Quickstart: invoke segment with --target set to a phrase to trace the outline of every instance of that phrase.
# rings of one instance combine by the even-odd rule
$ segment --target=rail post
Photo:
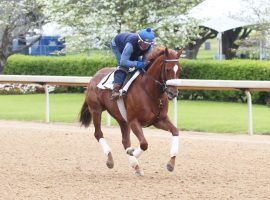
[[[248,131],[249,135],[253,135],[253,127],[252,112],[252,101],[251,94],[249,90],[245,90],[245,93],[247,97],[248,109]]]
[[[109,113],[108,112],[107,110],[106,112],[106,124],[107,126],[111,126],[111,117]]]
[[[45,122],[48,123],[50,122],[50,109],[49,94],[49,89],[47,84],[44,85],[45,95],[46,102],[45,105],[46,103],[45,108]]]
[[[177,111],[177,97],[173,98],[173,122],[176,127],[177,127],[178,118]]]

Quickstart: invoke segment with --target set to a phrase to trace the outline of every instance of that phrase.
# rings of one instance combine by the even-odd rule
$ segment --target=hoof
[[[134,173],[136,177],[140,177],[144,176],[144,173],[142,172],[136,172]]]
[[[170,173],[171,172],[174,170],[174,166],[170,163],[168,163],[167,165],[167,169]]]
[[[108,168],[112,169],[114,167],[114,163],[109,161],[107,161],[106,164]]]
[[[112,169],[114,167],[114,163],[113,158],[111,152],[108,154],[108,160],[107,158],[106,164],[109,169]]]
[[[135,172],[134,173],[135,176],[139,177],[144,176],[144,172],[142,171],[138,165],[137,164],[134,168]]]

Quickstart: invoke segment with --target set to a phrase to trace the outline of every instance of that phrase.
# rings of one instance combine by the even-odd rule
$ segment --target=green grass
[[[217,54],[218,47],[218,43],[216,38],[214,38],[209,40],[211,45],[211,49],[209,50],[205,50],[204,47],[205,47],[204,44],[202,44],[199,50],[197,57],[197,59],[204,60],[213,60],[215,55],[216,54]],[[268,54],[269,56],[270,54],[270,50],[268,50]],[[257,50],[259,50],[259,47],[257,47]],[[268,55],[268,61],[270,58]],[[258,54],[257,56],[259,56]]]
[[[237,133],[246,133],[247,129],[248,115],[247,104],[237,103],[218,102],[198,101],[188,101],[180,100],[178,103],[178,127],[182,130],[189,130],[224,133],[224,132]],[[45,94],[36,94],[34,95],[0,95],[0,119],[26,120],[37,121],[45,121]],[[50,121],[55,122],[78,122],[78,114],[84,100],[84,94],[50,94]],[[270,125],[269,121],[270,117],[270,108],[263,105],[253,105],[253,118],[254,132],[258,134],[270,134]],[[172,116],[172,106],[171,104],[169,116]],[[105,113],[102,120],[105,125]],[[111,124],[116,125],[114,119]]]
[[[199,50],[197,57],[197,59],[202,59],[213,60],[215,55],[217,52],[218,46],[217,39],[215,38],[210,40],[209,39],[211,46],[210,50],[205,50],[204,48],[204,44],[202,44]]]
[[[34,95],[0,95],[0,119],[10,119],[23,120],[44,121],[45,119],[45,94],[36,94]],[[84,100],[84,94],[50,94],[50,121],[57,122],[76,122],[81,107]]]
[[[178,101],[178,127],[183,130],[205,131],[210,132],[218,132],[222,133],[226,132],[235,133],[246,133],[248,126],[248,108],[246,103],[217,102],[201,101],[183,101]],[[258,105],[254,104],[252,108],[253,108],[253,126],[255,132],[261,134],[270,134],[270,126],[269,122],[270,116],[270,108],[263,105]],[[170,106],[170,110],[172,110],[172,106]]]

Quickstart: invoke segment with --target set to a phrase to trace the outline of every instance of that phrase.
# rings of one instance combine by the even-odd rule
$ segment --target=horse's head
[[[182,50],[178,51],[179,52],[172,50],[168,50],[166,47],[164,54],[163,66],[163,70],[161,75],[163,84],[165,84],[165,91],[170,99],[172,99],[178,96],[178,91],[176,87],[172,86],[168,86],[166,85],[166,81],[170,79],[178,79],[179,75],[179,74],[182,70],[182,68],[179,62],[179,59],[182,52]]]
[[[176,87],[172,86],[167,86],[166,81],[170,79],[178,79],[179,75],[180,71],[181,73],[182,68],[179,62],[179,59],[182,52],[182,50],[178,51],[175,51],[171,49],[165,48],[166,49],[160,48],[156,48],[158,49],[154,50],[153,54],[149,56],[149,60],[152,65],[149,70],[149,74],[151,70],[152,71],[157,71],[155,72],[160,74],[159,75],[158,81],[162,87],[163,91],[167,93],[169,99],[173,99],[173,98],[178,96],[178,91]]]

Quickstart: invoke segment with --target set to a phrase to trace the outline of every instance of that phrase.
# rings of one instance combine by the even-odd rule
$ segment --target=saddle
[[[120,96],[122,96],[126,94],[129,88],[133,82],[138,76],[141,72],[138,70],[131,71],[133,72],[127,74],[126,78],[122,87],[119,91],[120,92]],[[114,73],[116,70],[107,75],[98,83],[97,87],[101,89],[106,89],[113,90],[113,87]]]

